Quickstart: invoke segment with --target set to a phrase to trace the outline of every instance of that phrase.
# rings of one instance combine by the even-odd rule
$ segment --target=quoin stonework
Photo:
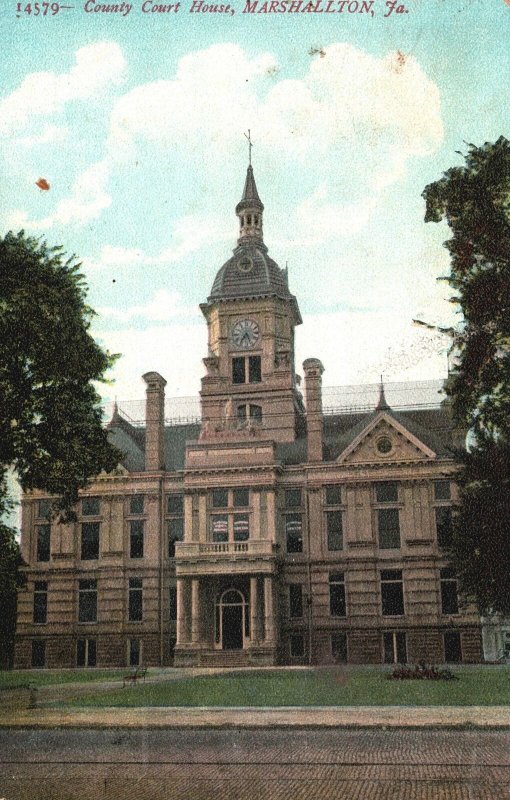
[[[409,409],[389,407],[383,387],[371,409],[323,413],[322,362],[310,357],[303,364],[304,392],[299,388],[294,359],[294,328],[302,322],[297,300],[290,291],[287,274],[271,258],[263,238],[263,208],[250,164],[241,200],[236,207],[240,228],[236,249],[214,278],[209,296],[201,308],[207,325],[208,343],[201,392],[201,423],[165,424],[165,379],[156,372],[147,371],[145,425],[133,425],[116,407],[109,425],[110,439],[125,455],[115,474],[99,476],[82,495],[74,524],[61,524],[48,519],[50,498],[34,492],[23,497],[22,546],[27,582],[20,592],[15,663],[18,668],[35,667],[194,665],[198,666],[410,662],[476,662],[482,660],[480,622],[473,608],[461,604],[454,574],[445,556],[456,493],[452,452],[463,436],[453,429],[447,405]]]

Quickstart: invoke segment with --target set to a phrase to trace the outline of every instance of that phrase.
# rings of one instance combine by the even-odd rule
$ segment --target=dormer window
[[[251,215],[248,215],[247,218],[247,224],[250,225],[251,225],[252,221],[252,219]]]

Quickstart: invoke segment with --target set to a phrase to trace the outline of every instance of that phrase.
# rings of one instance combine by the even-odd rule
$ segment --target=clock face
[[[242,319],[235,323],[232,329],[231,338],[234,345],[240,348],[245,349],[251,348],[255,345],[259,338],[260,333],[258,324],[254,321],[249,319]]]

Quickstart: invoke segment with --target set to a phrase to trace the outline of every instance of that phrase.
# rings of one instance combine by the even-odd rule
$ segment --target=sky
[[[72,9],[40,5],[3,0],[0,9],[1,62],[0,67],[0,235],[23,228],[79,257],[89,287],[88,302],[97,312],[92,328],[95,337],[112,352],[122,354],[101,392],[106,399],[142,400],[145,390],[141,374],[155,369],[167,379],[167,397],[198,394],[208,336],[198,304],[207,300],[215,275],[236,245],[238,223],[234,210],[242,192],[249,157],[245,132],[252,131],[254,176],[264,205],[264,237],[271,256],[289,271],[290,288],[298,299],[304,323],[297,331],[297,365],[309,356],[322,359],[326,386],[378,381],[422,380],[445,377],[448,339],[411,324],[414,317],[445,326],[459,319],[445,283],[436,279],[448,273],[447,226],[424,222],[423,189],[451,166],[462,163],[467,142],[479,145],[508,133],[510,98],[510,0],[408,0],[403,13],[389,13],[385,0],[344,3],[342,13],[243,13],[246,0],[230,0],[232,12],[190,11],[192,0],[182,1],[178,12],[142,12],[142,0],[132,0],[130,13],[100,11],[108,3],[61,0]],[[40,177],[50,184],[47,192],[35,186]],[[148,0],[146,9],[164,5]]]

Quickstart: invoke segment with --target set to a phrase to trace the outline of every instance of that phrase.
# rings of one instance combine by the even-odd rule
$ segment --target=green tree
[[[16,589],[22,580],[19,570],[21,559],[13,529],[2,520],[11,508],[6,478],[8,469],[12,468],[23,490],[41,489],[55,496],[54,512],[62,517],[70,516],[79,492],[93,475],[114,469],[119,461],[120,453],[109,444],[102,422],[100,399],[93,382],[105,381],[105,374],[115,358],[103,351],[90,334],[90,324],[94,313],[86,304],[87,289],[75,258],[67,258],[60,247],[51,247],[22,233],[8,233],[0,242],[0,609],[0,643],[3,665],[11,661],[16,612]]]
[[[77,499],[79,489],[85,486],[91,476],[114,469],[119,459],[119,452],[109,444],[102,422],[100,399],[93,382],[105,380],[105,373],[116,358],[103,351],[90,334],[90,325],[94,312],[86,304],[87,287],[74,258],[67,258],[60,247],[52,247],[21,234],[8,233],[0,243],[0,478],[12,466],[23,490],[42,489],[58,497],[57,507],[69,511]]]
[[[458,478],[461,491],[461,506],[455,521],[451,556],[466,594],[475,598],[481,611],[497,611],[510,614],[510,142],[502,136],[494,143],[487,143],[481,147],[469,144],[464,166],[451,168],[437,181],[426,187],[423,194],[426,201],[426,221],[446,221],[453,235],[445,244],[451,255],[451,271],[447,279],[454,291],[452,301],[458,304],[462,316],[453,336],[455,364],[446,386],[456,422],[470,431],[470,445],[467,453],[460,455],[463,463]]]
[[[19,571],[22,561],[19,545],[16,540],[14,529],[1,520],[3,516],[8,514],[12,508],[13,504],[6,496],[5,479],[0,485],[0,608],[2,612],[0,616],[0,669],[12,668],[12,659],[14,648],[14,639],[16,624],[16,609],[17,589],[23,585],[24,581],[23,574]]]

